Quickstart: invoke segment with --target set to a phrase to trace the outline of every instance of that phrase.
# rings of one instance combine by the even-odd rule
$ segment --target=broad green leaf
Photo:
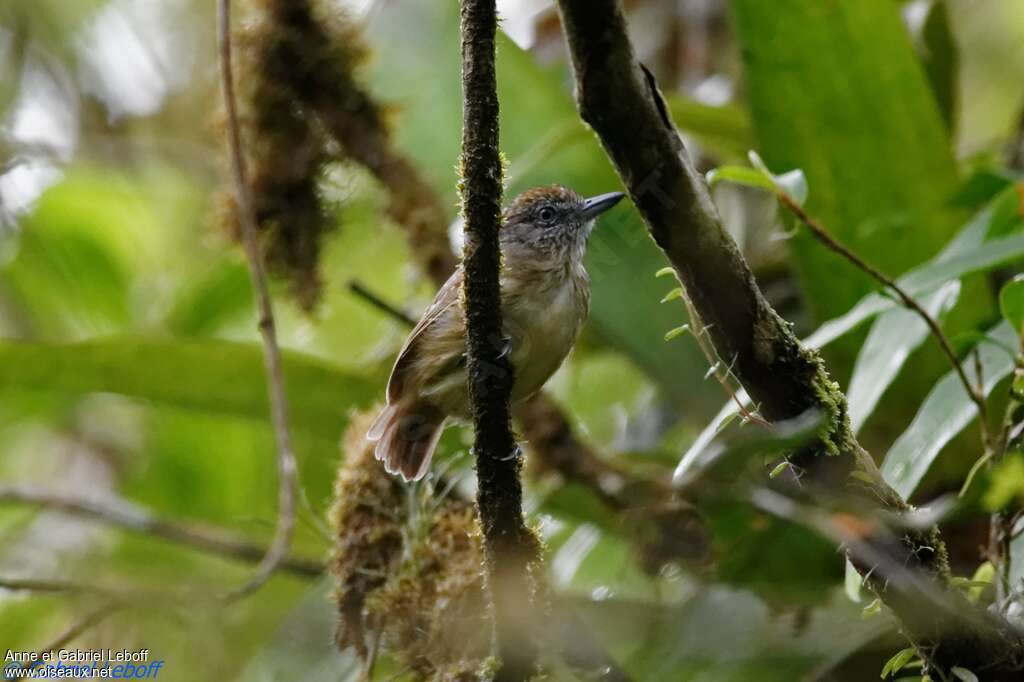
[[[113,393],[163,405],[265,421],[268,417],[267,396],[260,345],[222,341],[173,340],[132,337],[111,337],[75,343],[0,341],[0,388],[6,391],[25,390],[64,394]],[[379,383],[371,379],[343,371],[308,356],[284,353],[284,373],[294,428],[335,440],[344,425],[349,408],[368,405],[378,398]]]
[[[253,311],[253,300],[249,273],[245,264],[235,261],[229,261],[217,265],[207,272],[197,276],[177,298],[167,318],[167,325],[173,334],[184,336],[211,336],[228,323],[242,319]]]
[[[1009,282],[1003,286],[1000,292],[1000,306],[1003,317],[1009,323],[1019,336],[1024,336],[1024,275],[1017,275]]]
[[[978,247],[985,239],[1016,232],[1021,228],[1024,221],[1018,211],[1019,199],[1015,188],[1008,188],[968,222],[936,258],[900,279],[900,283],[914,295],[923,296],[930,294],[936,288],[978,269],[984,269],[1024,257],[1020,237],[1007,237]],[[849,312],[826,323],[803,341],[804,345],[814,348],[823,348],[878,314],[898,308],[898,304],[891,298],[874,293],[865,297]],[[681,458],[678,470],[688,470],[697,460],[704,449],[708,447],[718,432],[737,412],[737,406],[731,399],[719,411],[710,423],[701,432]],[[737,392],[737,398],[745,405],[749,405],[749,398],[743,390]],[[1005,253],[1006,246],[1017,250],[1012,253]]]
[[[661,609],[646,627],[626,626],[627,633],[639,631],[650,633],[642,647],[630,656],[625,666],[637,681],[708,682],[786,682],[813,678],[822,670],[828,670],[882,632],[884,624],[878,619],[866,622],[860,619],[856,607],[838,600],[822,607],[807,610],[807,627],[795,628],[790,617],[778,613],[767,603],[748,591],[712,584],[700,586],[692,597],[677,606]]]
[[[1024,225],[1024,217],[1019,214],[1019,197],[1014,188],[1008,188],[974,216],[936,258],[912,270],[897,281],[914,296],[921,296],[953,279],[1000,266],[1024,256],[1021,237],[1015,235]],[[803,341],[806,345],[818,348],[823,347],[856,328],[862,323],[880,313],[900,305],[891,298],[874,292],[862,299],[846,313],[825,323]],[[991,241],[982,243],[987,238]]]
[[[665,93],[669,111],[675,123],[683,132],[695,136],[697,142],[713,155],[741,158],[753,145],[753,134],[749,117],[743,109],[732,105],[712,106],[675,93]]]
[[[851,425],[856,434],[874,410],[882,396],[899,373],[910,354],[926,341],[931,332],[926,324],[916,312],[905,308],[896,308],[881,314],[876,320],[865,342],[859,351],[847,392],[848,407]],[[920,301],[933,318],[937,318],[955,304],[961,289],[959,281],[954,280]]]
[[[896,6],[891,0],[858,0],[854,2],[822,2],[818,0],[733,0],[732,5],[744,66],[759,149],[770,168],[802,168],[813,191],[807,207],[839,240],[856,252],[872,254],[872,263],[887,273],[898,274],[932,256],[936,245],[946,242],[956,226],[943,207],[956,183],[956,167],[943,122]],[[814,239],[801,230],[792,244],[806,296],[819,319],[845,312],[875,284],[855,269],[837,268],[835,257],[825,257]]]
[[[948,130],[954,131],[956,127],[957,105],[957,95],[959,83],[959,50],[952,31],[949,8],[947,0],[933,0],[923,25],[918,49],[931,89]]]
[[[943,447],[977,416],[977,407],[970,399],[956,374],[951,370],[932,389],[909,426],[891,447],[881,466],[883,477],[905,499],[912,494]],[[1001,347],[983,342],[978,348],[982,370],[983,390],[986,396],[999,381],[1010,373],[1014,366],[1014,358]],[[1008,323],[1002,322],[987,333],[1003,343],[1013,343],[1016,337]],[[978,382],[973,362],[965,362],[965,371],[973,385]]]
[[[462,117],[457,3],[385,2],[374,14],[366,34],[375,54],[368,82],[380,100],[394,104],[401,113],[395,128],[397,145],[423,169],[436,189],[454,206]],[[665,331],[687,322],[684,305],[658,306],[666,287],[656,279],[636,274],[656,272],[666,261],[649,236],[635,209],[623,206],[603,217],[592,236],[587,259],[593,292],[589,326],[602,341],[624,353],[678,403],[697,409],[719,389],[711,383],[699,380],[707,364],[695,343],[661,344]],[[561,183],[587,195],[615,190],[621,184],[597,141],[580,120],[569,89],[557,73],[544,71],[531,56],[500,34],[497,55],[497,76],[501,109],[501,147],[511,163],[506,202],[517,193],[534,186]]]
[[[1002,266],[1024,258],[1024,234],[994,240],[941,262],[935,262],[913,271],[897,281],[913,297],[921,297],[950,280]],[[879,294],[871,294],[862,300],[849,313],[824,324],[804,342],[808,345],[819,348],[850,332],[866,320],[899,304],[890,297]]]

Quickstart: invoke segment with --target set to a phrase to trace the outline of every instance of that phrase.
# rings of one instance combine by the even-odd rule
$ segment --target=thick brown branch
[[[594,128],[658,245],[663,249],[704,322],[720,358],[736,359],[732,369],[764,416],[774,421],[796,417],[811,408],[823,414],[826,423],[816,443],[800,457],[801,464],[813,465],[813,455],[848,454],[872,480],[863,496],[898,512],[907,509],[906,502],[883,481],[870,455],[857,444],[849,425],[845,398],[828,375],[818,354],[802,347],[786,322],[779,317],[763,297],[735,243],[724,230],[704,182],[689,159],[678,134],[664,113],[656,87],[636,60],[617,0],[558,0],[577,82],[577,97],[582,118]],[[993,680],[1016,675],[1024,640],[1006,621],[991,622],[965,637],[962,629],[951,633],[941,620],[922,612],[913,592],[902,591],[863,563],[859,568],[872,576],[870,584],[901,621],[908,635],[929,662],[945,674],[953,665],[987,670]],[[921,571],[922,579],[934,581],[937,589],[944,589],[948,573],[945,547],[936,529],[907,532],[894,547],[898,565]],[[991,658],[979,657],[1001,652],[996,669]],[[973,608],[961,597],[964,612]]]
[[[252,285],[257,297],[259,316],[259,329],[262,337],[272,423],[276,441],[279,483],[278,515],[273,541],[251,580],[230,594],[230,598],[240,598],[258,589],[269,579],[287,555],[294,529],[297,480],[297,469],[288,422],[288,408],[272,306],[262,254],[258,242],[258,231],[249,184],[246,175],[232,70],[230,31],[230,0],[220,0],[218,6],[218,31],[221,87],[227,116],[231,166],[242,231],[243,242],[249,263]]]
[[[530,572],[538,557],[538,542],[525,525],[522,510],[520,451],[512,435],[509,406],[514,372],[506,352],[501,315],[499,230],[501,217],[502,165],[499,149],[499,127],[495,64],[495,40],[497,24],[495,0],[463,0],[461,5],[462,71],[463,80],[462,201],[466,240],[463,261],[465,276],[464,305],[467,330],[469,389],[474,425],[479,514],[482,527],[500,666],[494,679],[509,682],[529,679],[536,670],[536,646],[531,637],[530,607],[533,597]]]
[[[0,486],[0,504],[21,504],[35,506],[91,519],[207,552],[250,563],[258,563],[268,551],[266,547],[220,529],[201,524],[176,522],[156,516],[149,511],[125,500],[105,501],[90,500],[30,486]],[[280,563],[281,569],[299,577],[314,578],[322,574],[324,566],[317,560],[285,556]]]

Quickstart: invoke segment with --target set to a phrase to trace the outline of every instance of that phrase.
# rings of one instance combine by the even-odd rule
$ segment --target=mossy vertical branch
[[[493,607],[499,664],[495,680],[527,680],[536,668],[536,649],[529,635],[529,606],[532,596],[530,570],[537,557],[537,540],[523,523],[519,452],[511,431],[509,406],[513,375],[502,330],[499,233],[501,217],[502,165],[499,149],[499,106],[496,87],[495,55],[496,13],[494,0],[463,0],[461,7],[462,69],[464,105],[461,169],[461,193],[466,239],[463,261],[465,272],[464,308],[467,322],[469,387],[475,430],[475,451],[478,482],[478,507],[484,538],[488,580]]]

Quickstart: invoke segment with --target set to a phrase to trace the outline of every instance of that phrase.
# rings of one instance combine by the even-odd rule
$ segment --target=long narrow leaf
[[[910,354],[924,343],[930,332],[926,324],[916,312],[901,307],[886,312],[878,317],[857,357],[847,394],[849,414],[854,433],[858,432],[877,405],[883,394],[899,373]],[[922,301],[923,306],[933,317],[937,317],[955,304],[960,292],[960,282],[956,280],[948,283]]]
[[[943,447],[966,427],[977,415],[977,407],[971,400],[955,373],[951,370],[935,386],[927,397],[910,425],[894,444],[885,457],[881,469],[885,480],[904,497],[912,494]],[[1014,366],[1014,357],[998,344],[982,342],[977,349],[982,367],[983,390],[987,395],[1000,380],[1009,374]],[[989,331],[988,335],[994,340],[1011,346],[1016,343],[1016,334],[1005,320]],[[972,362],[967,362],[965,367],[969,380],[978,382]]]
[[[900,282],[916,295],[923,295],[960,277],[1024,257],[1024,236],[1011,234],[1020,230],[1024,221],[1019,212],[1019,197],[1014,187],[1005,190],[984,208],[972,217],[936,258],[907,274]],[[874,292],[865,297],[847,313],[826,323],[802,342],[809,347],[821,348],[848,333],[876,315],[892,310],[899,310],[895,301]],[[735,401],[730,400],[720,410],[712,421],[698,436],[682,457],[674,475],[680,479],[699,461],[701,453],[707,448],[719,431],[738,411]],[[741,390],[738,396],[745,406],[749,404],[749,397]],[[1001,237],[984,244],[985,237]]]
[[[0,390],[26,390],[63,394],[112,393],[175,407],[261,420],[267,419],[267,394],[259,345],[210,340],[156,339],[133,337],[112,337],[77,343],[0,341]],[[292,409],[292,420],[296,429],[334,440],[343,428],[348,408],[367,405],[377,398],[381,383],[341,370],[316,359],[294,353],[284,353],[284,372]]]

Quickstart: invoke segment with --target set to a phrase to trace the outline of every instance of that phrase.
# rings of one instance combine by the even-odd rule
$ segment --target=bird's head
[[[569,258],[582,258],[588,238],[597,217],[617,204],[625,196],[620,191],[588,198],[584,198],[574,191],[559,185],[553,185],[531,189],[517,196],[504,211],[501,238],[503,245],[534,252],[538,256],[545,256],[556,259]]]

